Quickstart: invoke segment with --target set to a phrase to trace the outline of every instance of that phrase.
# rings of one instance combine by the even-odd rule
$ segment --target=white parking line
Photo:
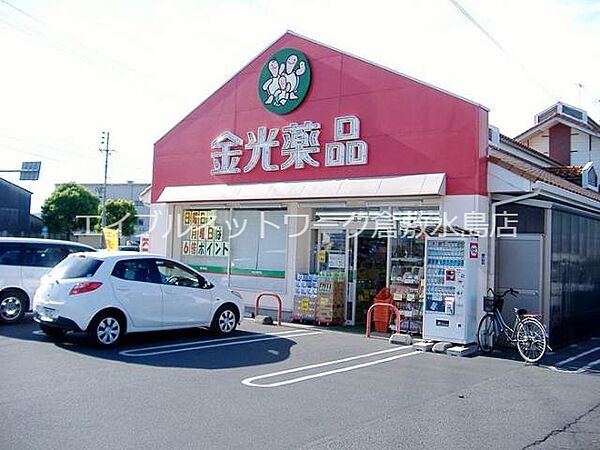
[[[301,330],[290,331],[260,335],[262,337],[256,337],[256,335],[217,339],[213,339],[206,341],[199,341],[161,346],[140,348],[120,351],[118,355],[130,357],[143,357],[197,350],[247,344],[250,343],[268,341],[277,339],[294,338],[298,337],[322,334],[320,331],[312,332],[306,332]],[[183,347],[181,348],[173,348],[175,347]]]
[[[584,371],[589,369],[598,365],[600,365],[600,359],[599,359],[595,361],[590,363],[585,366],[578,370]]]
[[[560,361],[553,366],[549,366],[552,370],[563,373],[572,373],[577,374],[582,373],[591,368],[595,366],[600,364],[600,359],[594,361],[580,368],[575,370],[561,369],[557,366],[562,366],[576,360],[595,352],[600,350],[600,347],[597,347],[575,355],[564,360]]]
[[[592,349],[581,353],[574,356],[566,359],[555,364],[555,366],[559,366],[570,363],[571,362],[575,360],[597,351],[600,350],[600,347],[596,347]]]
[[[346,362],[369,357],[384,354],[405,350],[407,348],[394,348],[381,351],[360,355],[350,357],[337,360],[314,364],[262,375],[247,378],[242,380],[242,384],[253,387],[268,388],[276,387],[293,384],[307,380],[350,371],[391,361],[401,358],[416,355],[424,352],[414,351],[377,360],[360,364],[327,371],[273,383],[267,384],[256,384],[255,381],[298,372]]]

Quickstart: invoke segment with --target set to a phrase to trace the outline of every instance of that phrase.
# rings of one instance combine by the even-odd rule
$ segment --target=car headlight
[[[241,300],[242,299],[243,299],[242,295],[238,292],[233,290],[230,290],[230,292]]]

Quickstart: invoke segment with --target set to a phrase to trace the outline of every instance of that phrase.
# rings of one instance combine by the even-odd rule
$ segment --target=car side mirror
[[[207,280],[203,278],[199,278],[199,287],[202,289],[210,289],[213,287],[212,283],[208,282]]]

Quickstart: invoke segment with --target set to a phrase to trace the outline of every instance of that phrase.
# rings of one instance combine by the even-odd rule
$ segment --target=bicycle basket
[[[494,311],[495,303],[495,297],[485,296],[483,298],[483,308],[485,312],[490,313]]]

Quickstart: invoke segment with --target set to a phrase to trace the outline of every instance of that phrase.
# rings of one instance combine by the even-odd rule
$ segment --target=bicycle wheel
[[[516,338],[517,348],[522,358],[527,362],[534,363],[540,360],[543,356],[547,348],[547,343],[545,330],[541,322],[534,318],[527,318],[519,323],[515,332]]]
[[[479,324],[477,336],[479,348],[483,353],[487,354],[491,353],[493,349],[496,344],[497,338],[496,328],[494,322],[492,314],[486,314],[481,320]]]

